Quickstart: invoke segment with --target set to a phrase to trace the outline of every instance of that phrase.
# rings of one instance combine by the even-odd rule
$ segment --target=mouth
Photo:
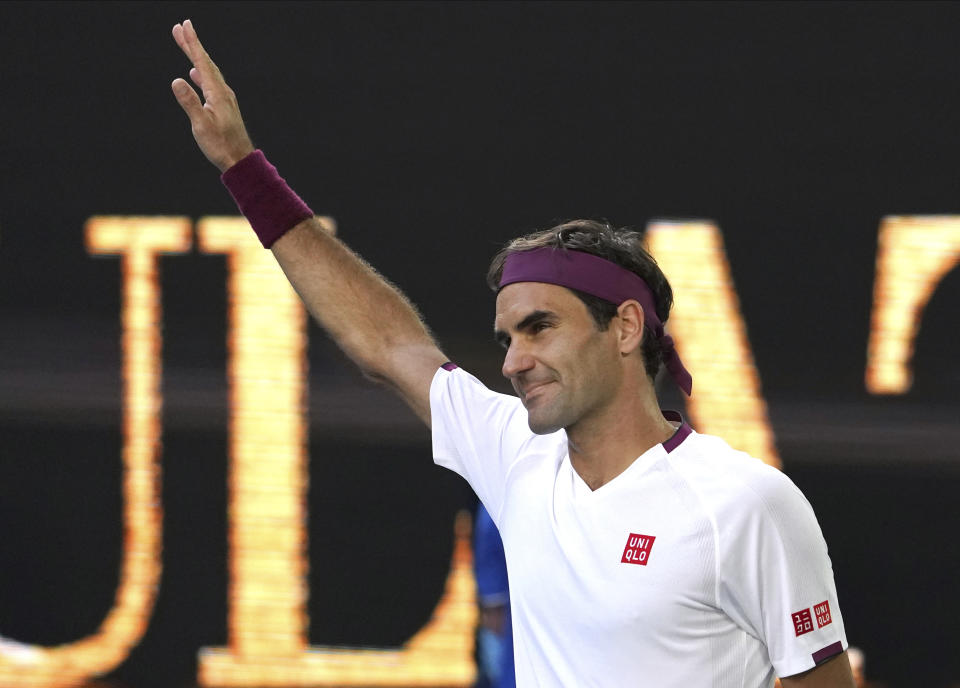
[[[525,406],[529,404],[532,398],[535,398],[546,386],[550,385],[554,381],[545,381],[523,386],[518,390],[521,400]]]

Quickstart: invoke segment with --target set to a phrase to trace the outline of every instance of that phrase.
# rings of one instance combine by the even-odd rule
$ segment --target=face
[[[506,349],[502,372],[510,381],[528,412],[529,426],[534,433],[543,434],[570,427],[602,410],[610,403],[619,378],[619,352],[614,328],[601,332],[582,301],[568,289],[550,284],[523,282],[509,285],[501,290],[497,298],[495,325],[495,337]]]

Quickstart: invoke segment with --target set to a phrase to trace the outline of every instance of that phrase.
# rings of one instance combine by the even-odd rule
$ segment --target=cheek
[[[598,388],[598,392],[609,385],[618,375],[620,357],[617,351],[608,345],[606,341],[600,341],[592,341],[582,347],[579,353],[573,360],[573,365],[579,379],[585,385]]]
[[[542,364],[555,371],[565,386],[603,386],[618,368],[620,357],[615,345],[601,332],[594,331],[578,337],[556,336],[545,342],[537,357]]]

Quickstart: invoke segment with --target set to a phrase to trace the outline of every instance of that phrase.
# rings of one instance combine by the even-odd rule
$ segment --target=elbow
[[[390,386],[390,378],[385,372],[377,368],[370,366],[361,364],[359,367],[360,371],[364,378],[379,385]]]
[[[380,349],[376,351],[366,351],[364,356],[359,356],[353,359],[363,377],[368,380],[381,386],[394,387],[395,383],[396,371],[393,366],[389,349]]]

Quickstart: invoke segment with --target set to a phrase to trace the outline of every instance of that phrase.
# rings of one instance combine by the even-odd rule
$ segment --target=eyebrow
[[[539,310],[535,310],[522,319],[516,326],[515,329],[522,332],[543,321],[554,318],[556,314],[551,311]],[[494,335],[495,341],[502,346],[506,347],[509,343],[511,338],[507,332],[503,330],[495,330]]]

